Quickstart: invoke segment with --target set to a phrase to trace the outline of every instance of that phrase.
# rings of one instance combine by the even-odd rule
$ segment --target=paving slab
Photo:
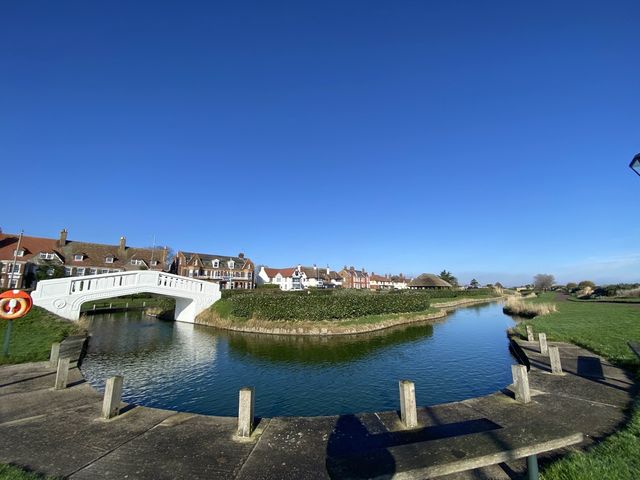
[[[237,419],[227,417],[214,417],[185,414],[178,414],[170,417],[69,477],[74,480],[103,478],[110,479],[212,479],[216,478],[225,479],[234,478],[256,443],[257,437],[247,441],[236,438]]]
[[[109,421],[100,420],[102,401],[96,401],[82,405],[53,411],[47,414],[42,414],[0,424],[0,462],[18,464],[32,470],[58,476],[67,476],[93,462],[110,451],[143,433],[175,412],[144,408],[134,408],[119,418]]]

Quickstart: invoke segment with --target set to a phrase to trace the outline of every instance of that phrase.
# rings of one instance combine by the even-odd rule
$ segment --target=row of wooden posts
[[[255,389],[251,387],[240,388],[239,395],[238,422],[237,436],[242,437],[250,437],[254,428]],[[400,413],[401,421],[406,428],[414,428],[418,426],[417,407],[414,382],[402,379],[399,383],[400,405]],[[105,389],[101,417],[106,420],[114,418],[120,413],[121,399],[123,384],[123,376],[115,376],[107,379]],[[512,370],[515,399],[520,402],[525,404],[531,401],[527,370],[525,365],[513,365]],[[59,358],[60,343],[53,343],[51,351],[50,366],[57,366],[56,378],[54,388],[58,390],[67,388],[70,358]],[[546,334],[541,333],[538,335],[541,355],[549,355],[552,373],[558,375],[563,375],[558,347],[547,345]],[[526,326],[528,341],[535,341],[535,337],[531,327]]]
[[[512,371],[514,390],[516,400],[522,403],[530,403],[531,397],[526,366],[522,365],[512,365]],[[558,346],[548,346],[545,333],[539,333],[538,338],[540,353],[549,356],[551,368],[551,373],[555,375],[563,375],[563,373]],[[527,338],[529,342],[535,342],[535,336],[531,326],[526,326]]]

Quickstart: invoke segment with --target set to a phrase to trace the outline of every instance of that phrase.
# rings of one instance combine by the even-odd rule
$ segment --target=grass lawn
[[[640,340],[640,306],[617,304],[605,304],[593,302],[556,301],[553,292],[528,301],[537,302],[557,302],[558,312],[536,318],[520,324],[517,331],[525,335],[525,325],[531,325],[535,332],[545,332],[550,340],[571,342],[589,349],[605,357],[615,363],[638,372],[640,363],[625,343],[630,340]],[[587,452],[573,453],[545,468],[542,476],[543,480],[621,480],[640,479],[640,401],[636,399],[629,423],[621,430]]]
[[[4,464],[0,464],[0,480],[35,480],[52,479],[56,477],[47,477],[26,471],[20,468],[10,465]]]
[[[80,328],[74,323],[63,320],[41,308],[34,306],[30,312],[24,317],[13,321],[9,353],[8,357],[0,356],[0,364],[11,364],[48,360],[52,343],[59,341],[66,337],[80,332]],[[0,334],[3,343],[6,332],[6,321],[0,321]]]

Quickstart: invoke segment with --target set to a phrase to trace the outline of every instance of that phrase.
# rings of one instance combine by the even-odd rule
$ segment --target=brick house
[[[364,289],[370,289],[370,277],[364,268],[357,270],[352,266],[348,268],[345,266],[339,273],[343,280],[342,284],[343,288]]]
[[[240,253],[236,256],[229,256],[189,252],[184,252],[180,251],[176,255],[171,266],[171,272],[182,276],[201,279],[219,283],[221,289],[254,289],[254,263],[249,259],[245,257],[244,253]]]
[[[117,245],[102,244],[68,240],[68,233],[66,229],[61,231],[58,239],[24,236],[20,240],[17,234],[0,234],[0,260],[1,264],[0,287],[7,288],[13,261],[14,252],[18,247],[15,276],[13,283],[13,288],[29,288],[34,287],[38,271],[47,276],[55,276],[59,270],[65,276],[81,276],[133,270],[162,270],[166,267],[167,248],[139,248],[127,246],[125,237],[121,237]]]

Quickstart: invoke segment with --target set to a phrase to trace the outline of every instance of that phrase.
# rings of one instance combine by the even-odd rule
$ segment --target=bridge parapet
[[[142,270],[77,277],[69,277],[39,281],[35,290],[32,294],[34,304],[66,318],[76,321],[79,317],[81,305],[86,302],[139,293],[153,293],[176,298],[175,319],[193,323],[198,314],[220,298],[220,292],[218,284],[156,271]]]

